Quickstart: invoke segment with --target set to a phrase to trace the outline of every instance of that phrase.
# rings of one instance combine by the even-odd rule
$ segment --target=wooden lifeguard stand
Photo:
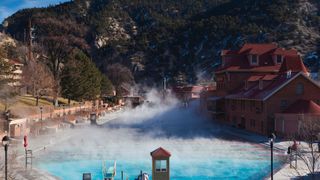
[[[170,180],[170,159],[171,153],[161,147],[158,148],[150,153],[152,157],[152,179],[155,180]]]

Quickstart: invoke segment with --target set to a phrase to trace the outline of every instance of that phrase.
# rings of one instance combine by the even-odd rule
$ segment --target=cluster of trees
[[[9,101],[14,101],[13,97],[14,97],[16,93],[12,90],[11,86],[8,85],[8,83],[12,82],[12,73],[14,69],[13,69],[8,60],[8,49],[4,46],[0,46],[0,101],[5,107],[5,111],[7,110],[9,105]]]
[[[80,101],[84,99],[89,99],[89,100],[98,98],[101,95],[109,95],[113,93],[112,83],[110,81],[105,75],[101,73],[91,61],[84,53],[77,49],[71,56],[67,63],[66,63],[61,76],[61,82],[62,96],[66,97],[66,98]]]
[[[237,48],[245,42],[266,42],[290,39],[297,42],[298,38],[294,38],[295,28],[286,30],[286,25],[293,21],[297,21],[299,0],[274,0],[266,1],[244,0],[240,2],[236,0],[217,0],[213,1],[199,0],[169,1],[127,0],[108,1],[100,0],[92,0],[89,7],[85,1],[78,0],[45,9],[39,8],[20,11],[7,19],[9,23],[7,31],[19,40],[24,40],[24,31],[22,27],[26,27],[26,20],[31,16],[33,16],[36,36],[36,41],[43,43],[46,47],[52,45],[50,40],[59,39],[69,46],[79,48],[88,56],[94,60],[97,66],[103,73],[107,74],[109,64],[121,63],[131,70],[135,71],[134,64],[132,58],[138,51],[143,56],[142,64],[143,70],[134,73],[136,80],[144,81],[148,79],[152,82],[157,82],[161,84],[164,73],[175,84],[180,75],[177,71],[185,74],[187,83],[190,83],[190,79],[195,81],[197,72],[207,67],[206,72],[212,72],[212,65],[219,61],[220,50],[224,48]],[[111,41],[112,36],[121,36],[121,34],[112,34],[118,31],[110,31],[110,18],[119,22],[119,27],[124,29],[125,33],[129,35],[129,39],[121,38]],[[105,37],[110,41],[102,47],[95,47],[97,37]],[[309,25],[316,25],[320,16],[315,15]],[[56,81],[60,78],[53,74]],[[57,63],[61,60],[56,59]]]
[[[39,57],[27,61],[24,69],[23,82],[37,99],[37,106],[38,104],[38,99],[44,95],[53,95],[53,104],[57,106],[58,104],[58,97],[61,96],[70,100],[76,100],[80,101],[85,100],[93,100],[105,95],[110,95],[113,91],[113,86],[112,84],[106,75],[102,74],[92,61],[84,52],[77,48],[70,46],[66,40],[62,40],[62,37],[54,37],[49,39],[47,38],[43,44],[41,54],[35,55]]]

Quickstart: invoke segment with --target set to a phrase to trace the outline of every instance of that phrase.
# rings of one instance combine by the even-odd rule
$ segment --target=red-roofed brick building
[[[281,112],[300,99],[311,100],[320,104],[320,86],[308,77],[309,73],[297,51],[293,49],[287,50],[278,47],[277,44],[247,44],[237,51],[223,50],[221,54],[222,56],[222,64],[220,68],[215,71],[215,78],[217,83],[217,87],[216,91],[206,91],[201,94],[201,108],[204,113],[217,120],[234,126],[258,133],[267,135],[275,130],[275,114]]]
[[[279,135],[287,137],[295,137],[303,133],[303,130],[301,130],[301,126],[303,122],[318,121],[320,121],[320,107],[317,103],[313,102],[315,101],[309,100],[300,99],[296,101],[286,109],[284,111],[275,114],[275,130]]]
[[[172,91],[178,99],[183,100],[188,100],[200,98],[200,93],[207,87],[201,86],[193,85],[195,86],[180,86],[174,87],[173,86]],[[207,88],[212,88],[210,87],[209,87]]]

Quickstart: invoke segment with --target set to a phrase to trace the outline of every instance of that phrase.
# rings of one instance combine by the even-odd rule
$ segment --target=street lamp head
[[[269,137],[269,139],[275,140],[276,139],[276,135],[273,133],[271,133]]]
[[[10,111],[8,109],[5,114],[5,115],[7,119],[7,121],[10,115]]]
[[[4,136],[2,139],[2,145],[4,146],[9,145],[10,138],[8,136]]]
[[[44,108],[41,106],[40,109],[41,110]]]

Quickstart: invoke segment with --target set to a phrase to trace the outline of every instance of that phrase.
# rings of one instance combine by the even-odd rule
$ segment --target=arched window
[[[304,90],[304,85],[302,83],[298,83],[296,87],[296,94],[299,95],[303,94]]]

